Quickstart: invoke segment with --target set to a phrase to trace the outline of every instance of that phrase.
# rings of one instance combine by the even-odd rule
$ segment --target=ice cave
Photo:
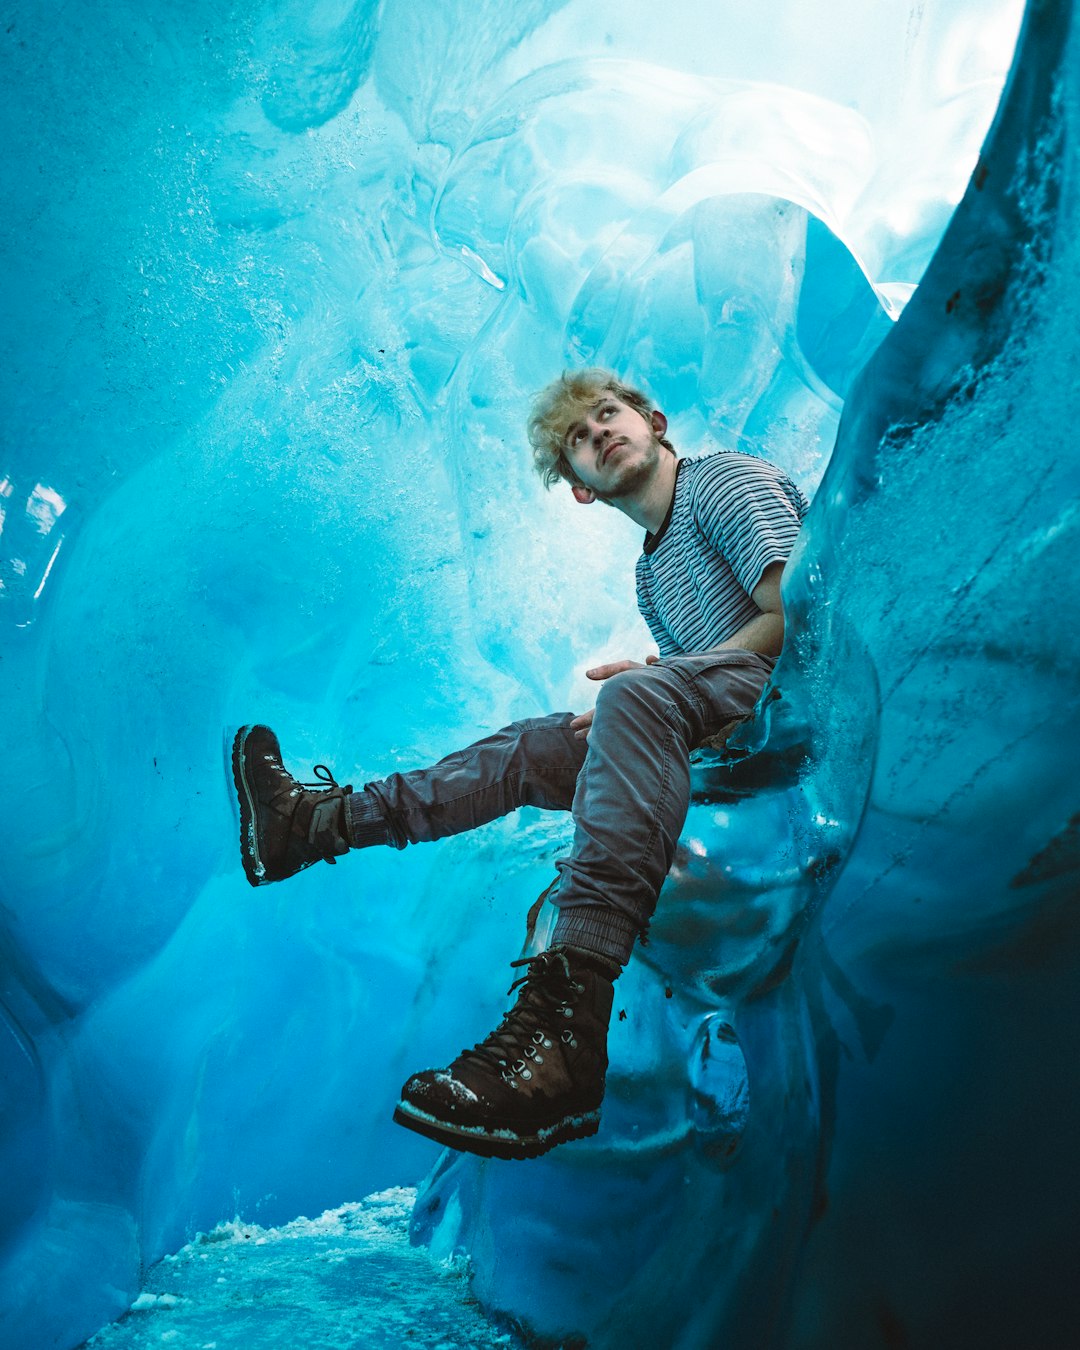
[[[663,8],[621,0],[256,0],[47,5],[11,0],[4,11],[3,426],[0,467],[0,708],[6,728],[0,909],[0,1339],[3,1350],[145,1347],[590,1347],[597,1350],[1062,1350],[1080,1344],[1076,1282],[1080,1120],[1080,603],[1077,598],[1080,387],[1080,27],[1067,0],[674,0]],[[722,750],[695,755],[693,802],[650,934],[619,983],[601,1132],[525,1163],[443,1151],[390,1121],[400,1082],[469,1042],[503,1010],[529,907],[549,885],[569,836],[565,815],[531,809],[430,847],[374,849],[255,890],[240,871],[228,748],[235,727],[257,719],[277,728],[291,761],[359,782],[434,759],[513,718],[590,705],[589,664],[651,649],[630,582],[641,535],[614,511],[580,526],[567,493],[545,492],[528,465],[523,430],[530,395],[565,366],[613,367],[652,391],[682,452],[738,447],[779,464],[813,501],[784,582],[786,649],[754,716]]]

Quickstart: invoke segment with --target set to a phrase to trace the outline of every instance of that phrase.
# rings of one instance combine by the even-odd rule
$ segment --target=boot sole
[[[507,1129],[494,1134],[478,1127],[474,1129],[449,1125],[403,1101],[399,1102],[393,1117],[396,1123],[448,1147],[480,1156],[505,1160],[525,1160],[541,1156],[560,1144],[592,1136],[597,1133],[600,1121],[600,1110],[566,1117],[562,1120],[531,1135],[519,1135]]]
[[[259,855],[255,825],[255,810],[254,795],[247,781],[245,770],[246,764],[245,748],[247,737],[254,728],[251,724],[240,729],[234,737],[232,749],[232,771],[240,809],[240,852],[246,878],[253,887],[268,884],[265,867]]]

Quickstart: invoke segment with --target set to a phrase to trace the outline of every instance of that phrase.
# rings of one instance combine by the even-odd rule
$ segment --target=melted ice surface
[[[300,1218],[275,1229],[237,1221],[218,1225],[151,1269],[127,1316],[90,1339],[86,1350],[140,1350],[165,1344],[175,1350],[249,1350],[250,1346],[317,1346],[324,1350],[362,1346],[367,1350],[395,1350],[404,1345],[430,1350],[467,1345],[478,1350],[511,1350],[521,1342],[510,1332],[492,1327],[468,1297],[462,1264],[436,1263],[425,1252],[409,1245],[407,1225],[416,1195],[410,1188],[395,1188],[327,1212],[315,1219]]]

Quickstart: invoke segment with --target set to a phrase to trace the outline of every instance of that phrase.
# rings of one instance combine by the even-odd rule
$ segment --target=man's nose
[[[594,424],[593,431],[593,438],[594,445],[598,445],[606,439],[610,437],[610,427],[600,424]]]

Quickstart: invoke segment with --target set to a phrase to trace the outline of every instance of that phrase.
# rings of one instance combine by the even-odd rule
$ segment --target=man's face
[[[624,403],[609,391],[602,391],[595,402],[578,410],[564,434],[563,449],[566,458],[586,490],[585,495],[575,488],[574,495],[580,501],[592,499],[617,501],[638,491],[653,476],[661,455],[669,453],[658,440],[666,428],[666,419],[655,411],[650,422],[634,408]]]

